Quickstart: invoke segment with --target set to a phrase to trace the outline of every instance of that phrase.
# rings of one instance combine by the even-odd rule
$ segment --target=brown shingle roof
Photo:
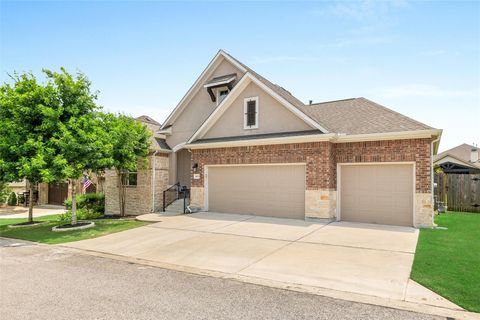
[[[433,129],[433,128],[369,100],[364,98],[354,98],[350,99],[340,100],[307,105],[299,107],[302,111],[321,124],[331,132],[349,134],[365,134],[395,132],[420,130]]]
[[[435,162],[447,156],[450,156],[464,162],[469,165],[479,168],[480,168],[480,162],[478,161],[475,163],[470,162],[471,156],[471,150],[476,147],[466,144],[461,144],[461,145],[445,151],[436,155],[433,157],[433,161]],[[480,157],[480,151],[477,147],[477,153],[478,151]]]
[[[395,132],[433,129],[433,128],[394,111],[374,102],[364,98],[354,98],[306,105],[281,86],[273,83],[227,53],[223,52],[242,66],[259,80],[309,117],[316,121],[318,124],[332,133],[361,134]]]

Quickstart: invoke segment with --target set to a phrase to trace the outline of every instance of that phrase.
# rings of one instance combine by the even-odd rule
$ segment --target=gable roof
[[[361,97],[359,98],[354,98],[313,104],[300,106],[300,109],[315,120],[320,121],[332,132],[350,135],[409,131],[424,130],[429,130],[433,128],[410,118],[365,98]]]
[[[137,117],[136,120],[146,123],[155,125],[160,126],[160,123],[155,120],[152,118],[146,115],[144,115]]]
[[[206,124],[211,121],[216,121],[215,114],[232,99],[228,99],[243,80],[248,78],[262,86],[269,93],[307,123],[325,133],[333,133],[353,135],[375,134],[418,131],[431,131],[432,135],[437,137],[441,136],[441,131],[403,115],[365,98],[354,98],[306,105],[284,88],[273,83],[256,72],[224,51],[220,50],[171,114],[163,124],[162,129],[168,127],[182,109],[186,101],[201,88],[201,83],[207,83],[208,79],[206,75],[211,74],[211,70],[222,57],[231,63],[244,73],[231,92],[223,101],[210,115],[191,137],[188,142],[201,138],[199,132],[205,129]]]
[[[472,145],[466,144],[461,144],[461,145],[445,151],[438,154],[433,157],[433,161],[436,162],[448,156],[449,156],[464,163],[467,166],[478,168],[480,169],[480,161],[473,163],[470,161],[471,153],[472,148],[476,148],[480,157],[480,150]]]

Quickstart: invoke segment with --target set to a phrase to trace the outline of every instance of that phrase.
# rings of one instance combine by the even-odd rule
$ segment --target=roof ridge
[[[353,100],[360,99],[358,98],[347,98],[343,99],[333,100],[320,102],[309,104],[307,105],[312,106],[322,104],[337,102]]]

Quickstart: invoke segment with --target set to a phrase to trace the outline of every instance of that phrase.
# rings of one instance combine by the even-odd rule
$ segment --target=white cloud
[[[438,98],[455,97],[479,97],[480,93],[478,89],[464,90],[454,90],[442,89],[435,86],[423,84],[409,84],[405,85],[391,87],[381,88],[374,90],[376,96],[383,98],[393,98],[416,97]]]
[[[367,45],[384,44],[393,42],[391,38],[385,37],[376,36],[374,37],[361,37],[349,39],[340,40],[336,42],[329,43],[323,44],[319,44],[317,47],[321,49],[324,48],[343,48],[350,47]]]

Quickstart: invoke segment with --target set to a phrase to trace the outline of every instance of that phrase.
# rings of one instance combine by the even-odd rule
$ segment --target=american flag
[[[82,192],[85,193],[88,188],[92,183],[93,182],[89,179],[88,175],[84,175],[83,184]]]

